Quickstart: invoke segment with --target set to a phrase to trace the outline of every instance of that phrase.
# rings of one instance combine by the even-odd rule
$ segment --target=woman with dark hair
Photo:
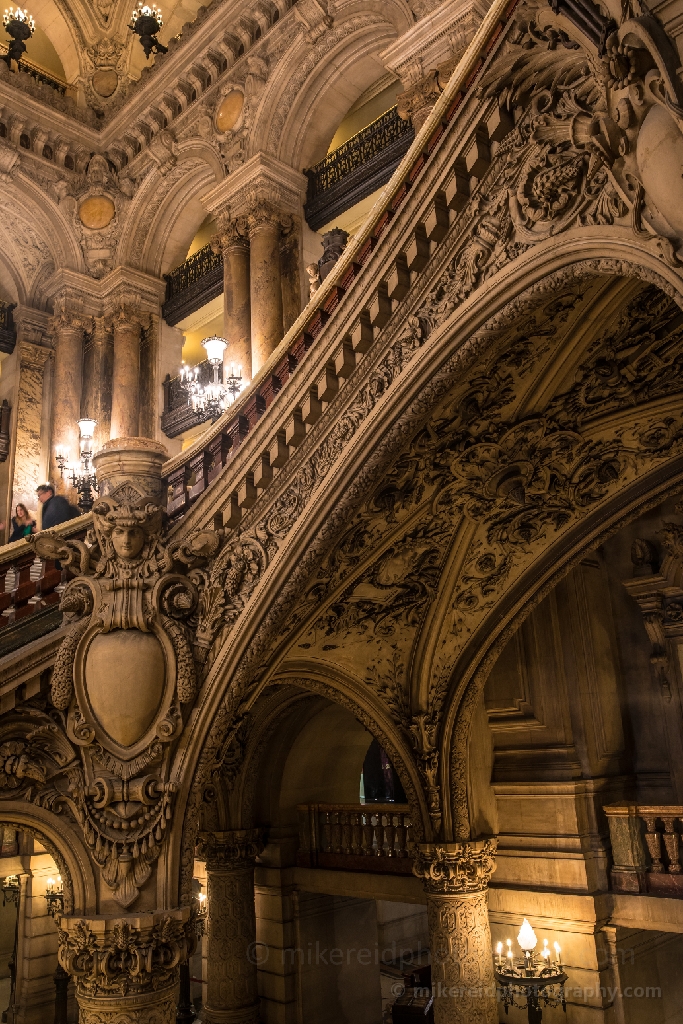
[[[35,531],[36,523],[23,503],[18,503],[15,510],[15,515],[12,519],[12,531],[9,539],[9,543],[26,538]]]

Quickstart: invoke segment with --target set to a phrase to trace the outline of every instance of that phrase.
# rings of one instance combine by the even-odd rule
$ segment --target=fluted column
[[[142,328],[140,320],[127,310],[121,309],[114,318],[113,323],[114,349],[112,383],[112,405],[110,435],[111,439],[138,436],[139,430],[140,402],[140,347]]]
[[[52,399],[50,476],[60,490],[65,490],[55,459],[56,448],[61,447],[67,450],[70,461],[78,461],[80,436],[77,422],[80,417],[82,384],[83,345],[85,331],[91,327],[90,318],[69,312],[63,311],[53,318],[52,326],[55,350]]]
[[[265,200],[260,200],[253,206],[248,218],[250,246],[250,284],[252,373],[256,373],[283,338],[283,313],[280,260],[280,238],[283,220],[290,221],[273,204]]]
[[[235,830],[206,834],[202,838],[199,846],[206,857],[208,921],[207,944],[207,984],[204,1020],[211,1024],[257,1024],[259,1017],[259,1001],[257,984],[256,928],[254,894],[254,862],[262,848],[259,832],[255,830]]]
[[[113,331],[111,321],[104,317],[95,317],[93,330],[85,348],[83,390],[81,405],[82,416],[97,420],[94,438],[96,451],[110,438],[112,402],[112,381],[114,352]]]
[[[126,915],[116,918],[103,917],[87,918],[62,916],[59,922],[59,963],[75,980],[80,1024],[175,1024],[179,985],[179,964],[191,954],[194,938],[188,909]]]
[[[498,1021],[498,1013],[488,912],[488,884],[495,867],[496,840],[422,845],[417,848],[414,872],[423,882],[427,897],[432,967],[432,989],[434,997],[434,1015],[436,1024],[494,1024]]]
[[[243,381],[250,381],[252,376],[251,322],[250,269],[250,251],[246,218],[242,217],[235,220],[226,220],[220,225],[221,231],[211,240],[215,250],[222,251],[224,264],[224,329],[228,346],[225,352],[224,366],[242,367]]]

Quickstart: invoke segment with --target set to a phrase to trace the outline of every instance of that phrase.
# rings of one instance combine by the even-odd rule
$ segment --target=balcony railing
[[[611,882],[613,891],[621,893],[646,893],[658,895],[683,897],[683,869],[681,863],[681,843],[683,828],[683,806],[658,806],[629,804],[603,807],[608,819],[613,859]]]
[[[384,185],[390,178],[414,139],[414,131],[411,123],[402,119],[394,106],[316,165],[305,172],[308,178],[308,188],[305,208],[306,218],[311,228],[316,230]]]
[[[299,866],[410,875],[412,871],[412,823],[408,806],[396,804],[311,804],[299,806],[299,848],[297,858]]]
[[[168,438],[173,438],[202,423],[210,421],[212,417],[208,413],[195,411],[189,401],[187,388],[179,376],[172,378],[169,375],[163,383],[164,393],[164,409],[161,420],[161,428]],[[198,372],[198,380],[203,386],[212,381],[212,368],[208,360],[204,360],[195,367]],[[222,381],[222,367],[219,367],[219,381]]]
[[[213,252],[209,243],[186,260],[170,274],[164,275],[167,284],[166,299],[162,308],[162,315],[169,325],[175,325],[223,292],[223,256]]]
[[[16,307],[16,303],[6,303],[0,299],[0,352],[11,354],[13,352],[16,341],[16,329],[13,319],[13,311]]]
[[[23,58],[19,65],[19,71],[29,75],[37,81],[48,86],[61,94],[66,96],[67,84],[53,77],[30,61]],[[0,42],[0,57],[4,57],[8,53],[8,48],[6,44]]]

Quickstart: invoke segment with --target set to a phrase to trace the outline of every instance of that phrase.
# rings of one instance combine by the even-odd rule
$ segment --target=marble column
[[[488,884],[495,867],[496,840],[418,845],[413,871],[423,882],[427,897],[432,965],[432,989],[434,996],[434,1017],[436,1024],[492,1024],[498,1021],[498,1012],[488,911]]]
[[[43,482],[41,471],[44,467],[41,457],[41,433],[43,406],[43,385],[45,365],[51,353],[51,348],[19,340],[18,344],[19,374],[16,402],[13,472],[11,486],[11,500],[12,510],[19,501],[32,509],[36,506],[36,487]]]
[[[250,246],[250,286],[252,373],[256,374],[283,338],[283,311],[280,262],[280,240],[283,216],[272,203],[262,199],[253,206],[248,218]]]
[[[207,943],[207,985],[203,1019],[210,1024],[257,1024],[259,1017],[259,1001],[257,983],[258,948],[256,944],[256,927],[254,893],[254,862],[262,848],[259,832],[255,830],[236,830],[227,832],[205,833],[200,840],[200,849],[206,858],[208,922]]]
[[[60,491],[64,493],[66,489],[55,460],[56,449],[60,447],[66,450],[68,461],[78,462],[80,438],[77,422],[81,413],[82,371],[84,334],[91,326],[90,318],[64,311],[53,318],[52,325],[55,356],[54,361],[52,407],[50,476]]]
[[[175,1024],[179,987],[179,965],[192,951],[194,940],[189,908],[109,918],[109,917],[84,918],[64,915],[59,921],[59,963],[75,980],[80,1024]]]
[[[302,297],[300,271],[301,259],[300,250],[301,226],[298,218],[291,218],[291,228],[282,237],[280,246],[281,264],[281,280],[283,311],[283,332],[286,333],[298,317],[302,309]]]
[[[93,331],[85,346],[83,390],[81,405],[81,415],[97,420],[94,437],[96,451],[110,438],[112,400],[112,382],[114,351],[113,331],[111,321],[104,317],[95,317]]]
[[[250,276],[249,259],[250,253],[246,218],[241,217],[234,220],[225,217],[219,224],[220,230],[212,239],[212,246],[216,252],[222,252],[224,269],[224,333],[228,344],[224,357],[224,367],[241,366],[243,381],[248,382],[252,377]]]
[[[114,351],[112,381],[112,405],[110,435],[112,439],[139,436],[140,405],[140,348],[142,327],[139,318],[122,308],[113,320]]]

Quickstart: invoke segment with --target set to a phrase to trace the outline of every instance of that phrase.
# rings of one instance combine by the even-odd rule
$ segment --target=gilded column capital
[[[496,868],[495,855],[497,848],[497,838],[476,841],[438,844],[417,845],[413,867],[413,873],[422,880],[427,894],[435,896],[447,896],[473,894],[483,892],[487,889],[491,877]]]
[[[232,870],[252,864],[256,857],[260,855],[264,847],[262,832],[258,829],[241,829],[228,831],[200,833],[198,844],[198,854],[200,858],[206,858],[207,871],[224,870]]]

